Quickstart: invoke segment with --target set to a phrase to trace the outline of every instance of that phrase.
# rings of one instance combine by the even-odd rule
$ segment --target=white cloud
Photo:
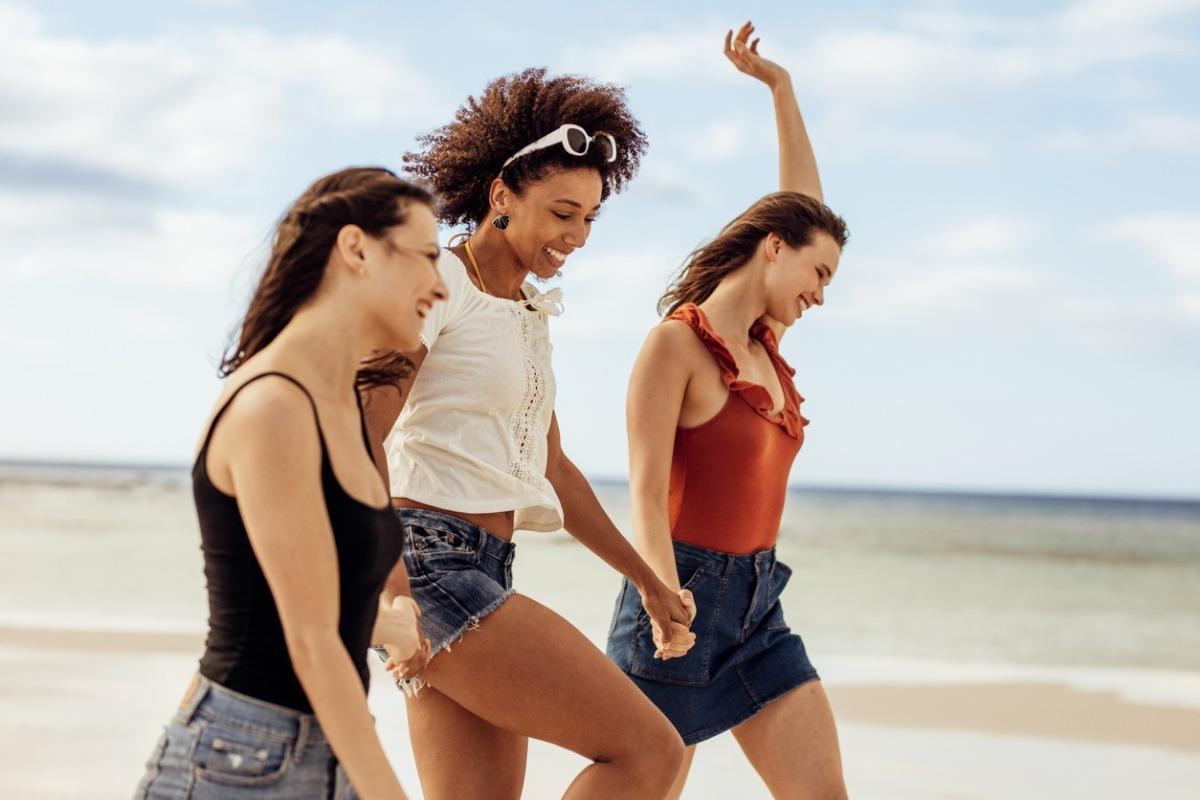
[[[645,192],[653,194],[661,201],[680,202],[691,205],[704,205],[713,202],[717,195],[715,188],[697,177],[698,171],[689,170],[672,163],[659,160],[648,159],[640,171],[637,181],[633,182],[629,190],[630,197]]]
[[[552,323],[555,340],[610,338],[616,336],[632,336],[639,341],[658,319],[654,304],[683,260],[681,254],[662,246],[651,245],[646,247],[606,250],[573,256],[573,263],[563,280],[565,313]]]
[[[1122,128],[1105,134],[1096,134],[1079,131],[1061,131],[1043,138],[1042,144],[1045,149],[1055,152],[1077,155],[1098,155],[1137,150],[1144,150],[1168,152],[1200,152],[1200,118],[1180,114],[1158,113],[1145,114],[1129,119]]]
[[[760,126],[754,126],[744,119],[733,117],[727,117],[714,120],[688,138],[685,146],[688,153],[698,161],[722,161],[742,154],[753,139],[760,138],[756,135]]]
[[[34,11],[10,6],[0,10],[0,20],[13,31],[0,51],[0,95],[5,98],[5,124],[0,129],[0,149],[31,158],[62,158],[156,181],[217,181],[255,162],[263,150],[298,125],[315,126],[331,120],[342,126],[410,126],[439,119],[447,110],[440,107],[432,80],[408,64],[392,50],[384,51],[337,34],[280,36],[252,29],[92,41],[47,33]]]
[[[1166,22],[1197,7],[1196,1],[1163,0],[1144,4],[1081,2],[1061,12],[1015,23],[1003,18],[946,11],[928,11],[901,15],[895,25],[821,30],[805,41],[781,46],[787,37],[776,31],[763,31],[762,54],[789,68],[802,90],[822,94],[839,104],[853,106],[901,106],[955,92],[1019,85],[1046,78],[1076,74],[1095,66],[1186,50],[1191,43],[1163,29]],[[601,77],[625,82],[635,79],[715,79],[730,82],[746,80],[721,55],[723,24],[716,22],[569,49],[564,58],[573,69],[600,70]]]
[[[1082,284],[1067,271],[1041,263],[1033,246],[1040,227],[1025,219],[994,215],[970,219],[895,248],[891,257],[847,255],[838,284],[829,291],[823,313],[839,324],[901,331],[918,329],[953,331],[959,337],[964,329],[1029,333],[1074,341],[1100,351],[1125,355],[1173,347],[1200,334],[1200,264],[1194,254],[1200,252],[1200,215],[1158,214],[1123,218],[1103,228],[1106,235],[1142,244],[1176,279],[1176,290],[1137,294],[1099,282]]]
[[[162,204],[147,206],[135,201],[99,203],[87,195],[55,193],[31,196],[7,191],[0,192],[0,241],[7,243],[1,280],[11,286],[33,279],[71,280],[81,277],[113,283],[196,288],[228,287],[232,277],[265,257],[265,246],[273,219],[202,208],[186,208]]]
[[[1167,268],[1170,275],[1182,285],[1200,289],[1200,213],[1187,213],[1164,212],[1127,216],[1116,220],[1105,229],[1109,236],[1142,246],[1154,258]]]
[[[1139,0],[1135,3],[1128,0],[1081,0],[1070,7],[1063,16],[1062,22],[1065,29],[1082,32],[1105,31],[1120,33],[1146,28],[1160,23],[1172,16],[1192,10],[1200,9],[1200,0]]]
[[[903,127],[868,119],[867,115],[840,108],[816,118],[809,125],[814,145],[821,154],[821,159],[838,160],[851,160],[867,155],[882,155],[892,160],[902,160],[948,162],[967,162],[980,161],[991,154],[993,147],[990,142],[971,138],[952,130]]]
[[[991,215],[972,218],[930,234],[917,244],[917,249],[924,253],[941,258],[970,258],[982,256],[1007,255],[1023,248],[1037,232],[1037,226],[1021,218],[999,215]]]

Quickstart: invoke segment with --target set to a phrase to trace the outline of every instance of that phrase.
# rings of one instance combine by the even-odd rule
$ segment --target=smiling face
[[[791,248],[775,233],[764,238],[762,244],[766,261],[765,283],[767,298],[767,315],[790,327],[806,311],[815,306],[823,305],[824,290],[837,271],[841,251],[834,239],[825,232],[816,232],[810,244],[800,248]]]
[[[403,352],[415,351],[420,345],[420,335],[425,315],[434,304],[445,300],[449,295],[437,268],[440,251],[437,239],[437,224],[432,210],[423,203],[412,203],[407,210],[407,218],[404,224],[390,227],[379,237],[363,237],[364,274],[367,280],[362,282],[359,296],[369,317],[378,322],[388,347]]]
[[[543,179],[530,183],[519,197],[500,182],[493,189],[493,208],[510,217],[509,226],[504,230],[505,237],[523,267],[542,279],[553,277],[564,265],[569,255],[586,243],[600,205],[603,186],[600,172],[592,167],[553,171]]]

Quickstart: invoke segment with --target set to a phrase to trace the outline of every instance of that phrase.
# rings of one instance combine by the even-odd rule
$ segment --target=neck
[[[312,302],[301,308],[271,345],[297,354],[302,358],[306,371],[319,385],[312,388],[340,397],[352,387],[362,359],[381,347],[368,330],[360,315],[346,313],[332,297]]]
[[[711,295],[700,305],[713,326],[727,342],[736,342],[748,348],[751,342],[750,330],[766,313],[766,295],[762,279],[762,270],[752,261],[722,279]]]
[[[479,272],[489,294],[506,299],[516,298],[523,282],[527,279],[528,271],[522,264],[508,241],[507,237],[488,222],[484,222],[469,239],[478,266]]]

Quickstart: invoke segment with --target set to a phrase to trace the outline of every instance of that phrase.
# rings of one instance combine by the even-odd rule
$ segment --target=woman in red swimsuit
[[[789,629],[778,598],[792,571],[774,556],[791,464],[802,444],[805,424],[791,369],[778,352],[777,335],[822,301],[847,237],[844,222],[823,204],[816,166],[787,71],[759,55],[749,23],[726,37],[725,53],[738,69],[765,83],[773,92],[780,143],[781,191],[761,198],[688,259],[679,278],[659,302],[666,319],[650,333],[635,366],[627,398],[634,532],[637,549],[665,583],[695,595],[694,647],[682,657],[662,648],[658,629],[647,617],[634,590],[622,586],[607,652],[673,723],[689,748],[670,798],[681,794],[697,743],[729,729],[775,797],[838,798],[845,796],[835,724],[829,705],[801,638]]]

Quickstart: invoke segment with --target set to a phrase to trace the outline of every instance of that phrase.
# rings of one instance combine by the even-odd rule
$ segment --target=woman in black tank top
[[[267,786],[272,797],[405,797],[376,736],[366,702],[368,645],[391,644],[418,672],[428,653],[407,588],[401,552],[401,531],[370,453],[358,389],[397,383],[410,367],[401,352],[416,350],[423,313],[447,295],[436,268],[439,251],[431,194],[381,168],[354,168],[332,174],[312,184],[280,221],[267,267],[241,326],[238,344],[222,363],[221,374],[229,379],[206,428],[193,468],[193,490],[200,526],[210,612],[208,637],[197,675],[149,760],[137,797],[258,797]],[[378,597],[386,582],[400,597],[381,610]]]

